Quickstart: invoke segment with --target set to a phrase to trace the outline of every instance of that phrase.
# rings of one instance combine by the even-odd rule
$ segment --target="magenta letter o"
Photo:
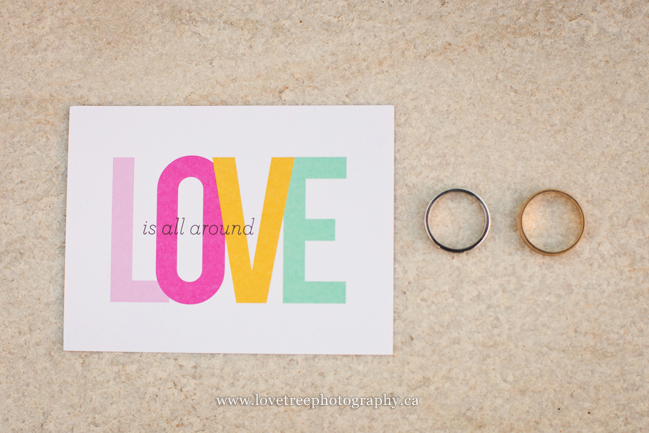
[[[158,283],[163,292],[171,299],[181,304],[198,304],[210,299],[219,289],[223,281],[225,265],[224,259],[225,239],[223,235],[203,236],[202,251],[202,274],[196,281],[186,282],[179,277],[177,271],[177,235],[173,233],[169,235],[162,234],[161,228],[168,224],[175,228],[178,209],[178,188],[181,181],[188,177],[197,178],[203,185],[203,225],[222,224],[222,216],[212,160],[197,156],[185,156],[172,161],[162,173],[158,182],[157,193],[156,272]]]

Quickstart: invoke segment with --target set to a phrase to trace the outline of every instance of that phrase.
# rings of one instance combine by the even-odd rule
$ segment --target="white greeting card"
[[[64,349],[76,351],[317,354],[391,354],[393,345],[393,266],[394,112],[392,106],[315,106],[307,107],[71,107],[70,116],[66,248]]]

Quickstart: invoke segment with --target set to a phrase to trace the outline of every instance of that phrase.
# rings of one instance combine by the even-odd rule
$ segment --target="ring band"
[[[490,229],[491,221],[490,214],[486,204],[478,195],[473,192],[466,189],[458,188],[454,188],[442,192],[432,199],[427,208],[425,214],[425,227],[428,235],[432,242],[433,242],[440,248],[446,251],[454,253],[462,253],[473,249],[480,245],[486,238]],[[440,243],[433,235],[429,223],[429,218],[430,212],[436,202],[443,196],[453,192],[459,192],[467,194],[475,198],[481,206],[483,210],[485,218],[485,227],[483,232],[478,241],[468,247],[456,249],[448,247]]]
[[[521,209],[518,219],[518,225],[520,233],[527,246],[537,253],[548,256],[554,256],[566,253],[577,245],[583,236],[585,228],[585,219],[583,211],[578,202],[571,196],[563,191],[552,189],[548,189],[537,192],[526,200]],[[564,250],[554,252],[542,250],[534,245],[527,236],[523,228],[523,216],[528,205],[534,198],[545,193],[556,193],[569,199],[575,206],[579,214],[581,226],[580,232],[576,240]]]

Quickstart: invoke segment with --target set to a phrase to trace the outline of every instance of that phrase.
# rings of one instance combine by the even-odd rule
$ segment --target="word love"
[[[113,158],[113,173],[111,268],[111,302],[167,302],[171,300],[184,304],[197,304],[209,300],[221,287],[225,272],[225,249],[227,245],[230,268],[237,303],[266,303],[270,285],[282,222],[284,226],[283,249],[283,303],[346,303],[346,282],[305,281],[305,241],[335,241],[335,219],[306,219],[306,179],[346,179],[346,157],[293,157],[272,158],[269,172],[254,258],[252,265],[246,236],[227,236],[221,232],[202,237],[202,273],[196,281],[183,281],[177,273],[177,256],[178,236],[170,236],[172,226],[178,231],[178,187],[183,180],[190,177],[198,179],[203,187],[203,228],[218,227],[238,226],[252,229],[252,225],[245,225],[235,158],[215,158],[211,160],[197,156],[185,156],[172,161],[161,173],[157,186],[157,225],[163,230],[154,231],[156,238],[156,281],[136,281],[132,280],[134,192],[134,158]]]
[[[190,226],[189,234],[194,235],[247,235],[254,235],[253,229],[254,223],[254,218],[251,218],[252,222],[250,225],[246,225],[242,228],[240,225],[226,226],[213,224],[213,225],[206,225],[194,224]],[[184,226],[185,228],[185,217],[179,218],[177,216],[176,220],[175,227],[169,224],[163,226],[160,232],[164,235],[185,235]],[[142,235],[156,235],[157,226],[154,224],[149,224],[145,221]]]

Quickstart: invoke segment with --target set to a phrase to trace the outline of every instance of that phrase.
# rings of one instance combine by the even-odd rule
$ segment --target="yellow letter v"
[[[236,224],[245,233],[244,218],[235,158],[213,158],[217,186],[224,225],[232,227],[232,232],[226,236],[226,241],[236,300],[237,303],[266,303],[276,254],[277,247],[292,171],[294,158],[272,158],[258,235],[253,265],[251,268],[247,236],[233,232]],[[225,233],[229,233],[226,227]]]

